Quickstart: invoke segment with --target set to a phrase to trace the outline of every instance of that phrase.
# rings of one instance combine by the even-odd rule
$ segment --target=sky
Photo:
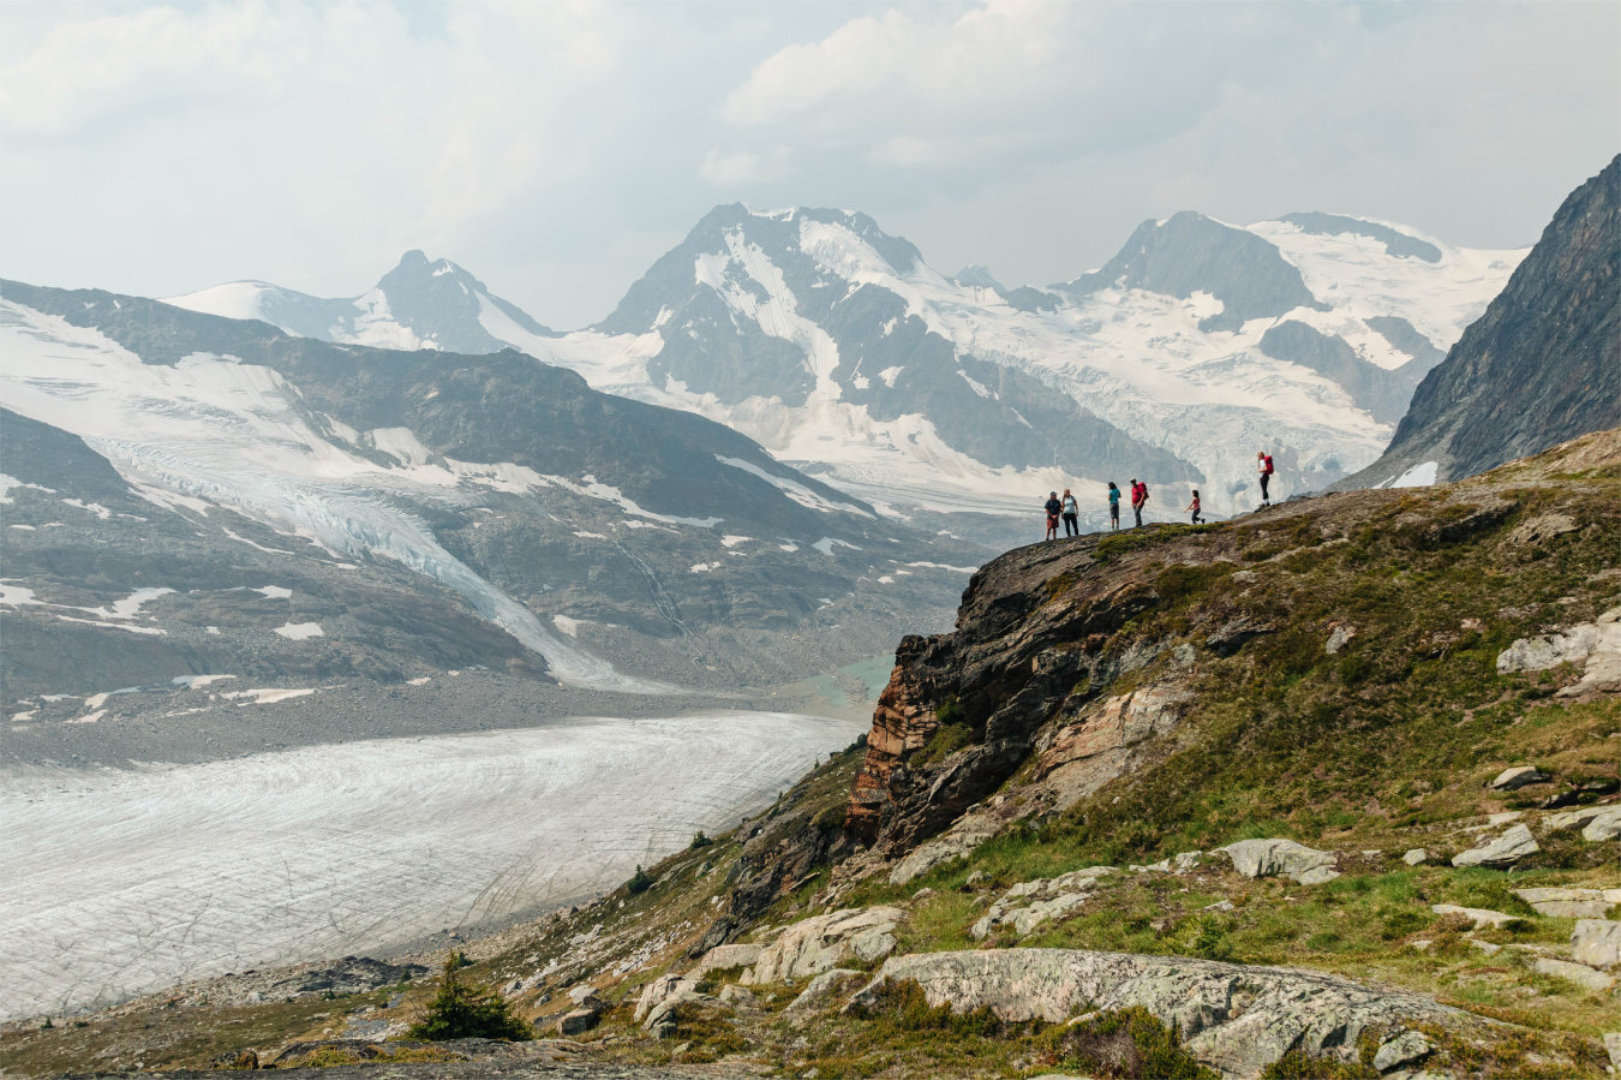
[[[1456,245],[1497,248],[1532,244],[1564,197],[1621,149],[1621,2],[1549,3],[682,3],[281,2],[193,3],[14,0],[0,6],[0,274],[36,283],[166,297],[234,279],[257,278],[326,297],[363,293],[411,247],[455,260],[542,322],[567,329],[604,318],[632,283],[715,203],[832,206],[865,211],[945,273],[984,263],[1007,285],[1067,280],[1108,260],[1138,222],[1191,208],[1239,224],[1306,209],[1350,213],[1405,224]]]

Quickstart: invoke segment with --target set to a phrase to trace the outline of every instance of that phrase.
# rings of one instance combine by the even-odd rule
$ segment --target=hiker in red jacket
[[[1274,471],[1274,464],[1272,456],[1263,451],[1259,451],[1257,455],[1257,465],[1262,498],[1261,507],[1270,507],[1269,483]]]
[[[1149,498],[1148,485],[1133,478],[1131,483],[1132,501],[1132,507],[1134,515],[1135,527],[1142,527],[1142,512]]]

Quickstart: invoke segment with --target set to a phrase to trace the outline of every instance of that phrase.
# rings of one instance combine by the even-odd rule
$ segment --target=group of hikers
[[[1070,489],[1065,488],[1061,499],[1057,491],[1051,491],[1044,507],[1047,517],[1046,540],[1057,539],[1060,520],[1068,537],[1080,535],[1078,504]],[[1269,484],[1275,470],[1273,457],[1263,450],[1257,453],[1256,466],[1262,498],[1261,508],[1271,506]],[[1130,483],[1130,503],[1136,528],[1143,525],[1142,515],[1150,496],[1148,484],[1133,477]],[[1111,530],[1119,530],[1122,492],[1113,481],[1108,481],[1107,490]],[[1204,523],[1200,492],[1193,488],[1191,502],[1184,510],[1195,525]]]

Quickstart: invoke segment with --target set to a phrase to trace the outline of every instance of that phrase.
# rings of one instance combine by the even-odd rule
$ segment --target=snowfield
[[[573,901],[612,886],[688,842],[697,829],[722,830],[800,776],[819,755],[848,743],[863,726],[854,722],[772,713],[720,713],[648,720],[575,719],[542,728],[318,746],[194,766],[95,772],[29,770],[0,776],[0,815],[6,830],[6,873],[0,881],[0,1019],[89,1008],[191,979],[298,960],[382,951],[449,928],[469,927]]]
[[[317,419],[276,371],[226,356],[194,354],[173,365],[148,364],[104,335],[9,301],[0,301],[0,352],[7,360],[0,374],[0,398],[16,412],[80,436],[141,491],[167,491],[200,507],[218,503],[277,528],[337,556],[367,553],[390,558],[464,595],[475,610],[545,658],[559,680],[588,688],[648,693],[670,689],[620,672],[600,658],[552,633],[528,610],[446,551],[423,522],[387,496],[392,493],[426,501],[454,498],[463,479],[509,491],[517,481],[550,482],[514,464],[427,466],[420,442],[404,428],[368,433],[373,444],[403,463],[388,469],[329,440],[316,430]],[[549,479],[579,492],[646,514],[609,485]],[[269,553],[280,553],[223,529],[227,536]]]

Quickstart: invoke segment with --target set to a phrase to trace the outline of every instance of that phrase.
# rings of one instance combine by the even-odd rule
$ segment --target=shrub
[[[1168,1028],[1144,1008],[1136,1006],[1106,1013],[1067,1027],[1059,1040],[1059,1050],[1063,1054],[1062,1065],[1101,1078],[1152,1078],[1156,1080],[1212,1080],[1218,1075],[1197,1061],[1181,1047],[1178,1030]]]
[[[900,980],[886,983],[877,989],[871,1006],[863,1006],[857,1011],[863,1019],[883,1019],[900,1029],[908,1031],[938,1031],[960,1036],[994,1037],[1002,1033],[1004,1024],[988,1006],[962,1013],[955,1013],[949,1004],[929,1006],[924,989],[915,980]]]
[[[654,879],[646,873],[642,866],[638,864],[632,877],[627,884],[627,889],[633,896],[647,891],[654,883]]]
[[[946,758],[972,741],[972,729],[965,723],[951,723],[939,727],[930,738],[915,760],[916,765],[932,764]]]
[[[713,843],[712,839],[707,837],[703,831],[699,830],[695,834],[689,846],[689,850],[697,850],[709,846]]]
[[[1203,958],[1220,961],[1227,961],[1231,959],[1233,949],[1225,927],[1219,919],[1207,917],[1201,921],[1198,932],[1191,946],[1192,954]]]
[[[431,1041],[443,1041],[465,1038],[483,1038],[510,1041],[523,1041],[534,1037],[530,1025],[513,1015],[507,1002],[500,995],[464,982],[460,974],[460,954],[452,953],[447,957],[440,976],[438,991],[426,1014],[408,1033],[410,1037]]]

